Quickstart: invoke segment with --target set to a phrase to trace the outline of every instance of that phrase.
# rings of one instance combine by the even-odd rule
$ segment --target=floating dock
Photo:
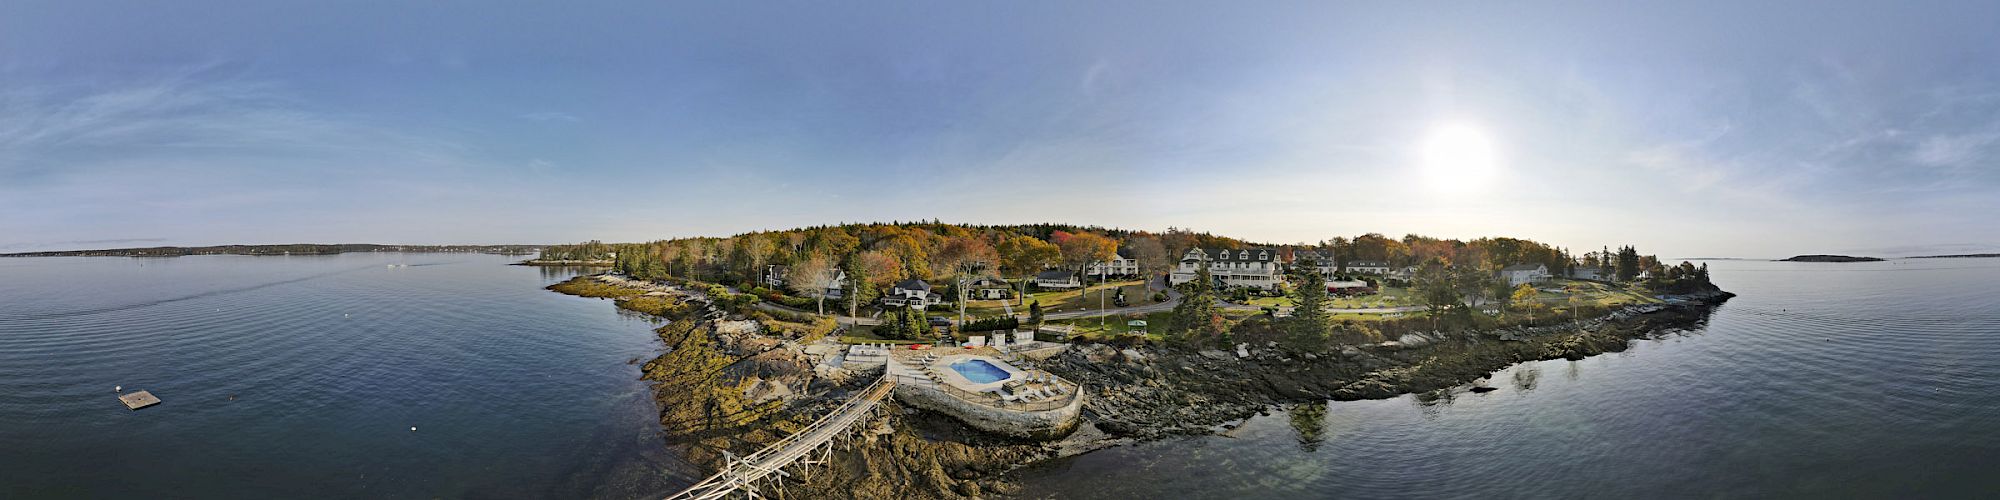
[[[158,404],[162,401],[147,391],[141,390],[126,394],[121,394],[119,398],[129,409],[135,410]]]

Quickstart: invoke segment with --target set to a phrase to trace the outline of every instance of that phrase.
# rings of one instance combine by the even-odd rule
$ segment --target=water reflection
[[[1297,404],[1290,406],[1287,410],[1291,427],[1295,434],[1298,445],[1301,450],[1309,453],[1316,452],[1325,439],[1327,430],[1326,419],[1328,411],[1328,405],[1323,402]]]
[[[1534,390],[1541,374],[1540,364],[1532,363],[1527,364],[1523,364],[1513,371],[1512,377],[1514,382],[1514,387],[1521,392],[1526,392]]]
[[[605,267],[583,266],[535,266],[538,270],[543,278],[553,280],[565,280],[576,276],[601,272],[609,269]]]

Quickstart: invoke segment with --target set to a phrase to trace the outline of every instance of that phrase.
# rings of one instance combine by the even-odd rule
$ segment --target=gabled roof
[[[927,291],[931,290],[931,285],[923,280],[913,279],[896,282],[893,287],[908,290],[922,290]]]
[[[1533,263],[1527,263],[1508,266],[1502,269],[1503,272],[1526,271],[1536,270],[1545,267],[1541,264]]]
[[[969,282],[967,286],[1011,286],[1005,280],[991,276],[983,276]]]
[[[1065,280],[1074,278],[1075,274],[1067,270],[1055,269],[1041,271],[1036,276],[1038,280]]]
[[[1198,249],[1207,256],[1208,260],[1223,262],[1275,262],[1278,256],[1275,250],[1268,248],[1245,248],[1235,249],[1213,248]]]

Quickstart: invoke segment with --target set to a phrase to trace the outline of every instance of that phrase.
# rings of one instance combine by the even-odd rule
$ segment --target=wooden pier
[[[725,452],[725,462],[723,470],[673,496],[668,500],[708,500],[737,495],[749,498],[766,498],[758,492],[764,484],[782,488],[782,479],[793,476],[784,469],[796,465],[801,475],[808,474],[811,466],[830,463],[835,445],[851,440],[867,419],[892,392],[896,384],[893,378],[884,375],[833,412],[821,418],[800,431],[747,456],[739,458]]]
[[[161,403],[162,401],[147,391],[141,390],[130,393],[120,395],[119,398],[129,409],[136,410]]]

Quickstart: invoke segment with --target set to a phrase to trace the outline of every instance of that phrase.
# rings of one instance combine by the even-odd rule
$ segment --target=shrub
[[[1160,302],[1164,302],[1168,300],[1168,295],[1163,291],[1157,291],[1152,296],[1152,301],[1157,303]]]
[[[960,330],[967,332],[991,331],[996,330],[1010,330],[1018,328],[1020,324],[1017,318],[1009,316],[1001,317],[981,318],[968,322]]]

